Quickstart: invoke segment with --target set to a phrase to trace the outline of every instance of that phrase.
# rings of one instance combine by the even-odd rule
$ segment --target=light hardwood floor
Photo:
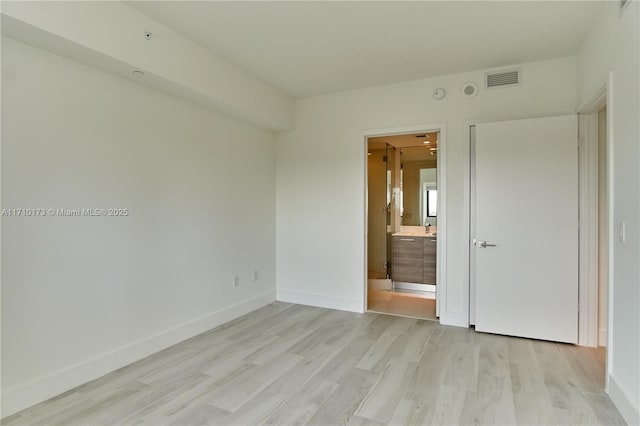
[[[442,326],[436,322],[369,313],[357,314],[277,302],[3,420],[2,425],[42,424],[53,425],[194,425],[217,424],[241,425],[264,424],[358,425],[477,424],[525,425],[580,424],[625,424],[603,389],[604,355],[602,351],[562,344],[476,333],[472,330]]]

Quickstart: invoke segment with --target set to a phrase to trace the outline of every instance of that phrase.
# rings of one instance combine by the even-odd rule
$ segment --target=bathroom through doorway
[[[438,172],[439,130],[386,136],[375,136],[367,138],[367,310],[382,313],[433,320],[437,320],[438,248],[439,191]]]

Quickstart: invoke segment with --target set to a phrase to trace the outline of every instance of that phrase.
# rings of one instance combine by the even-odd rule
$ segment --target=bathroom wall
[[[387,215],[386,211],[387,203],[387,164],[384,158],[387,150],[381,149],[370,149],[368,157],[368,202],[369,210],[367,239],[368,237],[368,260],[369,278],[385,278],[387,271],[384,265],[387,261]]]

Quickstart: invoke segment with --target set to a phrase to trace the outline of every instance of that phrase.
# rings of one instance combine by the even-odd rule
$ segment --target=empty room
[[[0,1],[1,112],[0,155],[1,249],[0,424],[5,425],[528,425],[640,425],[640,1]]]

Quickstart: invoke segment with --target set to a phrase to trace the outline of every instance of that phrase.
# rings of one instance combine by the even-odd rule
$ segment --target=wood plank
[[[442,326],[435,322],[368,313],[359,314],[288,304],[276,303],[215,329],[2,420],[6,425],[96,425],[315,424],[390,425],[411,424],[602,424],[613,425],[624,424],[622,417],[603,390],[604,370],[602,349],[583,348],[570,345],[478,333],[474,330]]]

